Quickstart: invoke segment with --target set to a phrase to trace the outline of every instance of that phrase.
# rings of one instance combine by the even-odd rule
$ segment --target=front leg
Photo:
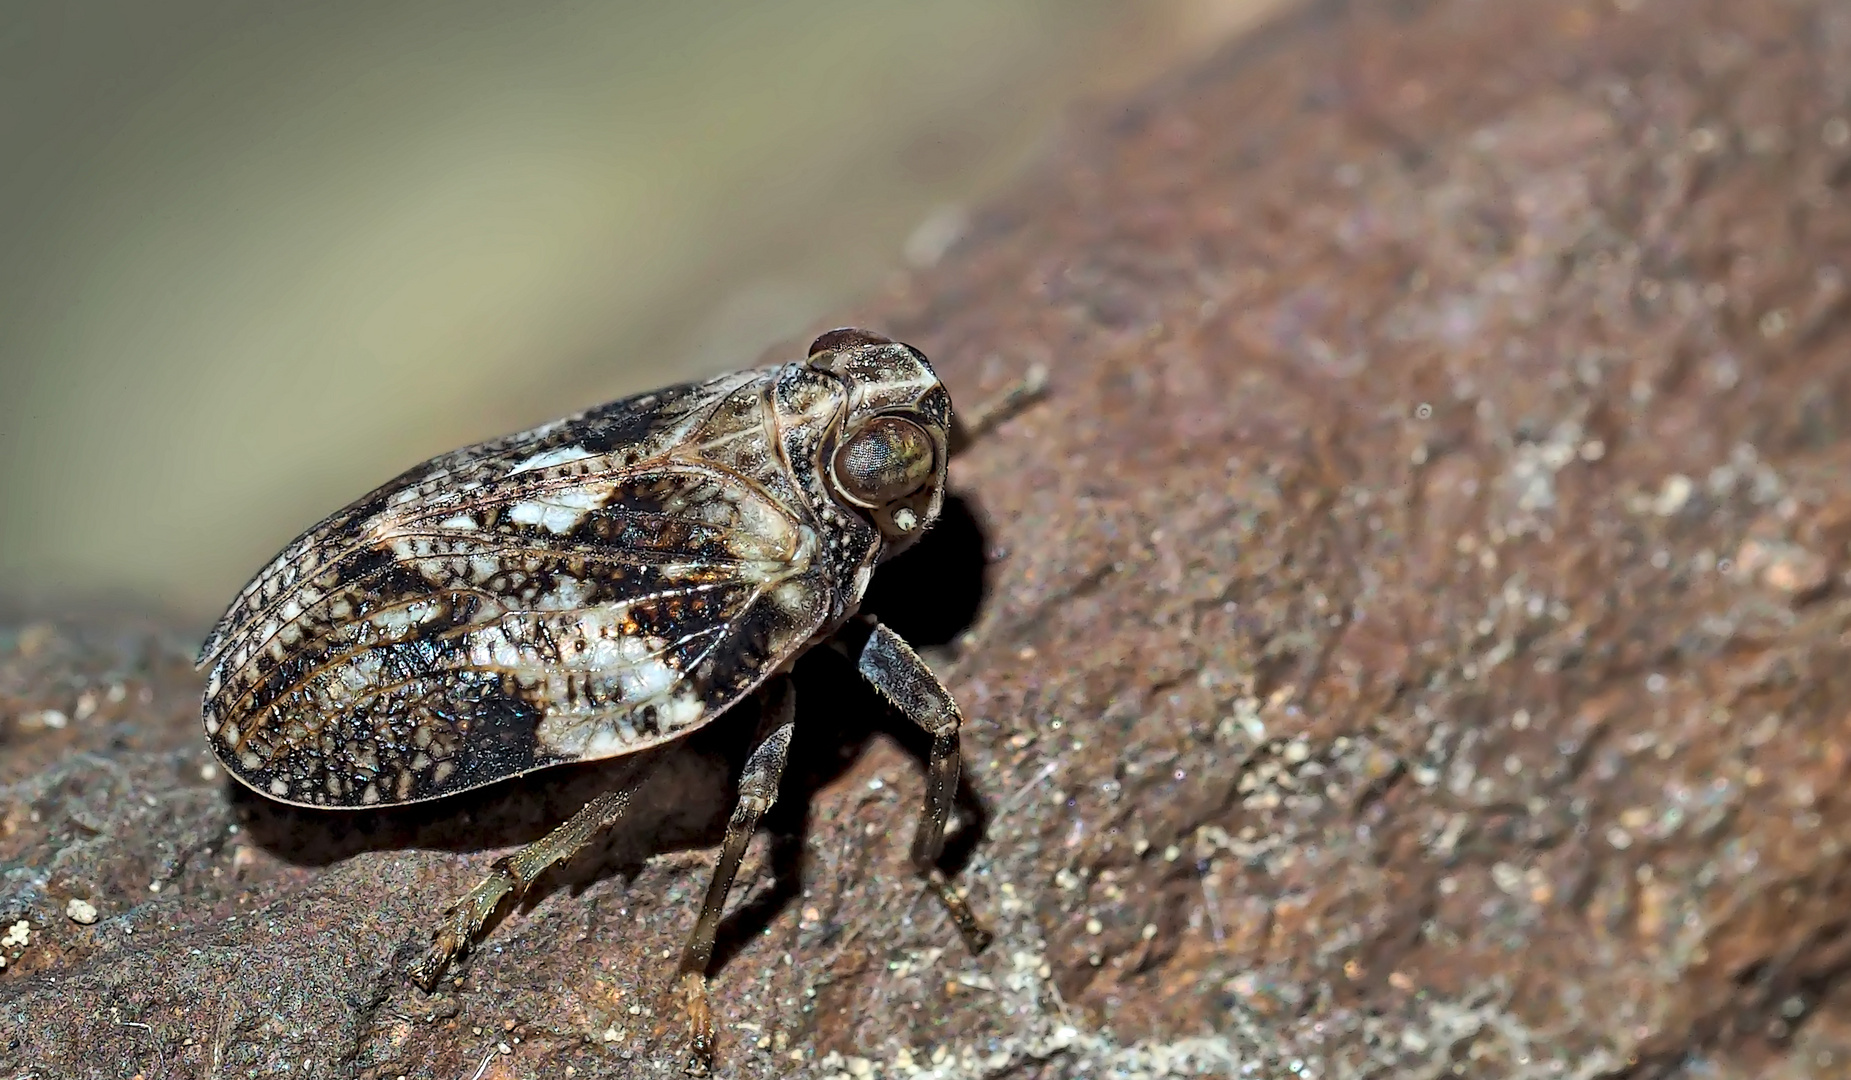
[[[957,893],[938,865],[960,773],[959,731],[962,718],[954,699],[911,648],[895,632],[869,618],[872,632],[859,653],[858,670],[874,689],[932,737],[924,806],[911,849],[911,864],[939,898],[972,952],[981,952],[994,939],[990,931],[982,927],[966,901]]]

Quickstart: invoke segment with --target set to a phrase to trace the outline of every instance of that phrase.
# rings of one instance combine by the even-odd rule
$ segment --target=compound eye
[[[872,507],[882,506],[910,495],[925,485],[932,477],[935,463],[934,445],[928,433],[919,425],[898,417],[885,416],[872,419],[855,432],[837,451],[834,464],[837,482],[852,501]]]

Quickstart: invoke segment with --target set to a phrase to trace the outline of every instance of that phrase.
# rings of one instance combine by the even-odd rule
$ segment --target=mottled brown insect
[[[884,697],[933,736],[926,800],[910,857],[974,950],[990,939],[937,866],[959,772],[959,710],[943,686],[894,632],[856,613],[876,564],[912,543],[938,517],[953,446],[1040,390],[1038,375],[959,423],[947,393],[921,352],[867,331],[843,329],[819,337],[805,360],[657,390],[436,458],[406,472],[305,532],[245,586],[205,643],[198,662],[209,671],[202,712],[209,743],[235,778],[268,797],[308,807],[351,808],[423,802],[557,764],[628,755],[685,735],[756,691],[765,719],[744,771],[714,877],[679,966],[679,987],[690,1017],[690,1071],[705,1072],[714,1051],[705,980],[720,914],[751,834],[775,797],[793,729],[789,666],[806,649],[850,626],[860,672]],[[487,879],[443,915],[428,954],[408,974],[428,991],[504,900],[618,821],[634,788],[604,793],[541,841],[495,863]]]

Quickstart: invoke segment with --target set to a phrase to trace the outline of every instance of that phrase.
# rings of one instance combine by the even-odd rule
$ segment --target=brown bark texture
[[[1851,318],[1851,5],[1827,0],[1434,0],[1307,7],[1134,100],[1098,110],[942,259],[844,318],[921,346],[962,401],[1045,362],[1053,391],[954,464],[955,503],[930,540],[881,570],[871,606],[924,651],[962,703],[972,819],[953,840],[958,879],[999,938],[973,958],[906,867],[924,747],[828,654],[799,669],[799,738],[779,805],[748,859],[714,972],[721,1076],[1820,1077],[1851,1073],[1851,807],[1844,793],[1851,732]],[[638,814],[599,852],[547,877],[433,996],[404,982],[435,915],[504,852],[539,836],[611,781],[610,767],[563,768],[412,811],[358,815],[286,810],[231,786],[203,747],[191,635],[144,616],[36,612],[0,629],[0,1077],[603,1077],[674,1075],[683,1035],[666,992],[724,821],[751,718],[726,719],[659,757]]]

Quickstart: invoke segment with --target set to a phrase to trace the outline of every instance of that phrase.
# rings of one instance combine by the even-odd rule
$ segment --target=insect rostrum
[[[679,967],[696,1072],[706,1069],[714,1047],[704,979],[725,897],[759,817],[774,800],[790,737],[794,702],[786,672],[803,650],[849,627],[860,671],[881,694],[933,736],[926,799],[911,858],[974,949],[989,937],[936,866],[959,772],[958,711],[950,696],[898,635],[855,614],[877,563],[912,543],[938,516],[955,433],[950,398],[922,353],[867,331],[837,330],[818,338],[804,360],[656,390],[441,456],[408,471],[307,530],[248,583],[204,643],[199,663],[209,669],[202,711],[209,744],[234,777],[267,797],[327,809],[384,806],[435,799],[553,765],[627,755],[686,735],[750,693],[761,694],[763,717],[710,889]],[[625,788],[602,795],[544,839],[496,863],[487,879],[445,914],[412,978],[429,989],[504,900],[619,820],[631,795]]]

